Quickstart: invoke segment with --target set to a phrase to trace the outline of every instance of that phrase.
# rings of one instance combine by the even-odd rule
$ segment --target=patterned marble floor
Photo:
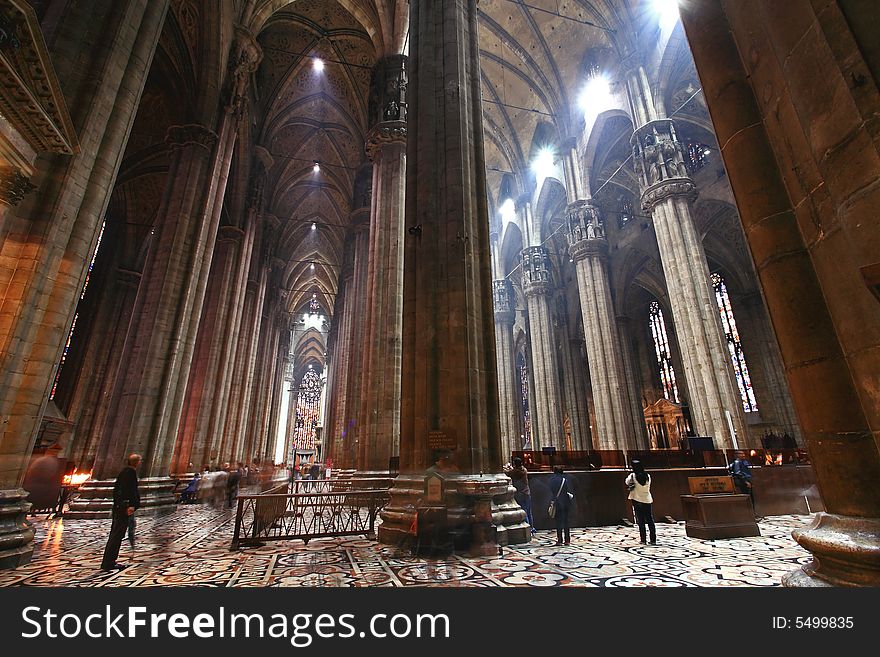
[[[60,586],[81,587],[181,586],[268,587],[313,586],[487,586],[582,586],[593,587],[660,586],[664,587],[779,586],[781,577],[809,559],[808,553],[792,540],[790,530],[809,524],[809,516],[776,516],[760,521],[761,537],[710,541],[687,538],[683,523],[658,525],[658,546],[640,545],[636,528],[610,527],[573,529],[571,546],[555,546],[555,532],[541,531],[528,546],[505,548],[501,558],[471,558],[455,555],[445,560],[434,561],[416,557],[362,537],[313,540],[306,546],[300,541],[277,542],[233,552],[228,551],[234,517],[230,511],[187,505],[172,517],[139,519],[136,550],[125,541],[119,559],[129,567],[108,574],[98,569],[109,528],[109,521],[33,519],[36,527],[35,552],[32,563],[11,571],[0,571],[0,586]]]

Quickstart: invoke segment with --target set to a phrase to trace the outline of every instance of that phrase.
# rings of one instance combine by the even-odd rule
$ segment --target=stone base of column
[[[474,556],[497,556],[499,546],[528,543],[531,539],[530,529],[523,510],[513,499],[514,490],[504,474],[476,475],[448,474],[445,478],[444,503],[447,509],[447,523],[455,549],[465,551]],[[424,475],[400,475],[395,480],[389,503],[380,514],[382,522],[378,530],[378,540],[385,545],[410,546],[415,538],[411,531],[424,495]],[[486,529],[491,525],[495,526],[494,541]],[[487,507],[490,511],[489,518],[480,516]]]
[[[27,513],[32,505],[26,499],[28,493],[24,488],[0,490],[0,569],[12,569],[30,562],[34,549],[33,542],[35,531],[32,525],[27,519]]]
[[[793,531],[792,535],[798,543],[813,555],[812,561],[801,568],[784,576],[782,582],[785,587],[869,586],[880,587],[880,518],[867,518],[843,516],[821,512],[816,514],[812,525],[806,529]]]
[[[69,510],[64,512],[63,517],[69,519],[107,519],[111,517],[114,480],[93,480],[85,483],[79,490],[79,496],[70,503]],[[176,499],[174,493],[176,482],[171,477],[139,478],[139,490],[141,498],[141,506],[136,514],[140,517],[164,515],[176,512]]]

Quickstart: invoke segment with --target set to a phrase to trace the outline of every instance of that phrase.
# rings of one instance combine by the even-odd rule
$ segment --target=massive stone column
[[[619,342],[619,337],[607,274],[608,246],[603,222],[597,208],[588,201],[582,200],[570,204],[567,209],[569,251],[575,263],[587,351],[596,422],[593,427],[594,442],[599,449],[633,449],[636,445]]]
[[[252,36],[239,30],[230,59],[226,104],[220,113],[217,133],[199,124],[170,127],[166,140],[171,152],[168,187],[158,210],[152,243],[148,254],[120,364],[124,371],[117,378],[94,473],[95,479],[86,485],[70,512],[83,517],[94,517],[110,513],[110,478],[116,475],[128,452],[142,453],[142,503],[146,510],[158,512],[174,511],[173,484],[168,476],[175,447],[220,218],[239,123],[243,118],[243,102],[250,76],[261,59],[261,50]]]
[[[513,358],[513,328],[515,320],[515,302],[511,282],[506,279],[493,280],[494,315],[495,325],[497,374],[498,378],[500,431],[502,443],[502,459],[510,458],[512,451],[522,449],[518,427],[520,408],[518,391],[519,383]]]
[[[14,567],[31,559],[33,530],[24,518],[29,505],[21,485],[86,273],[164,19],[169,1],[124,0],[69,5],[54,37],[52,50],[60,87],[75,119],[72,126],[81,147],[76,155],[50,155],[39,158],[29,182],[18,176],[4,181],[3,195],[14,203],[3,215],[0,230],[0,394],[0,567]],[[56,86],[47,61],[35,60],[26,77],[37,74],[43,89]],[[35,192],[19,200],[28,187],[33,184]],[[10,87],[5,76],[0,86],[6,92]],[[39,117],[43,127],[50,123]]]
[[[215,247],[207,293],[202,315],[193,363],[188,383],[187,397],[179,427],[176,447],[171,472],[178,474],[192,472],[190,465],[198,471],[210,461],[206,460],[212,434],[211,418],[221,408],[227,406],[227,398],[221,393],[224,375],[229,365],[229,343],[236,324],[234,317],[238,302],[236,281],[242,261],[248,262],[242,248],[245,244],[245,233],[239,227],[228,225],[220,227]]]
[[[413,502],[424,495],[424,475],[434,447],[451,449],[454,471],[445,471],[443,497],[452,534],[476,553],[495,554],[498,548],[489,541],[488,523],[495,523],[499,542],[527,542],[531,537],[522,511],[513,500],[509,479],[501,473],[501,446],[496,383],[487,202],[481,111],[477,0],[412,3],[410,10],[410,72],[408,128],[406,219],[414,234],[407,236],[404,273],[404,334],[401,423],[401,474],[396,480],[389,505],[384,509],[378,539],[389,544],[406,540],[414,518]]]
[[[352,271],[350,288],[346,298],[346,313],[350,318],[344,338],[344,348],[348,355],[347,376],[341,384],[346,386],[339,417],[344,425],[344,445],[340,455],[343,459],[340,467],[347,469],[358,467],[357,459],[360,430],[358,423],[361,404],[361,379],[364,369],[363,357],[364,331],[363,318],[366,312],[367,299],[366,294],[369,246],[369,226],[370,212],[369,208],[359,208],[352,213],[351,218],[352,244]]]
[[[550,259],[546,248],[539,246],[527,247],[522,253],[523,290],[528,310],[528,330],[531,347],[533,388],[532,423],[533,449],[546,446],[554,446],[559,450],[566,449],[563,432],[563,419],[556,353],[556,342],[554,338],[549,296],[552,292]]]
[[[393,56],[379,62],[373,76],[373,92],[377,101],[378,122],[367,136],[367,154],[373,165],[373,174],[370,218],[366,316],[364,325],[363,364],[358,436],[358,472],[364,474],[388,474],[390,458],[399,454],[401,351],[403,293],[403,261],[406,158],[406,56]]]
[[[573,450],[587,450],[591,448],[591,433],[589,427],[589,414],[587,404],[587,397],[584,382],[586,368],[581,356],[580,351],[582,340],[570,340],[568,330],[564,329],[557,334],[558,340],[558,347],[566,373],[565,398],[571,433]]]
[[[642,207],[652,215],[666,281],[687,382],[687,397],[695,430],[698,434],[713,436],[717,448],[733,447],[730,424],[740,438],[746,436],[742,405],[734,377],[727,347],[723,340],[719,314],[709,278],[708,266],[700,237],[693,220],[691,206],[696,197],[696,188],[685,167],[682,144],[678,141],[674,124],[670,119],[655,119],[636,129],[632,139],[634,165],[642,187]]]
[[[642,404],[642,395],[643,387],[633,345],[632,328],[632,321],[629,317],[617,316],[617,324],[620,340],[620,348],[622,360],[622,368],[626,383],[625,384],[635,439],[636,449],[649,449],[648,437],[644,417],[644,410]]]
[[[351,326],[354,319],[349,309],[352,303],[353,249],[353,236],[350,236],[346,243],[339,295],[335,308],[331,333],[333,337],[332,358],[329,365],[332,369],[331,408],[328,429],[325,439],[332,443],[331,453],[336,469],[350,468],[348,442],[353,438],[349,435],[348,426],[344,414],[346,395],[352,356],[349,346]]]
[[[846,3],[772,2],[737,3],[696,0],[681,5],[681,18],[690,41],[739,212],[783,358],[787,378],[826,512],[816,514],[811,527],[793,532],[797,541],[814,555],[811,561],[782,580],[788,586],[880,586],[880,452],[880,402],[877,395],[877,373],[880,369],[880,263],[880,224],[877,213],[880,158],[872,125],[880,97],[867,60],[871,52],[859,47],[870,22],[850,23],[842,12]],[[862,4],[866,17],[877,18],[877,7]]]
[[[95,361],[87,373],[88,379],[78,383],[70,417],[77,423],[70,455],[80,470],[90,470],[94,464],[99,440],[108,408],[129,323],[141,276],[139,272],[118,268],[114,271],[114,280],[109,283],[111,289],[108,301],[100,303],[96,320],[96,332],[89,340],[87,359]]]

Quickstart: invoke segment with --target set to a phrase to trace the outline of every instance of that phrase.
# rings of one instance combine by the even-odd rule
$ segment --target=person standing
[[[652,510],[653,499],[650,491],[651,483],[651,478],[646,472],[642,463],[636,459],[631,462],[633,472],[627,476],[625,482],[629,490],[628,498],[632,501],[635,517],[639,530],[641,543],[646,544],[646,524],[649,530],[651,545],[656,545],[656,530]]]
[[[532,503],[528,478],[528,474],[520,457],[513,457],[511,467],[505,466],[505,473],[509,476],[516,491],[514,498],[517,503],[522,507],[525,512],[532,534],[537,533],[533,523],[532,508]]]
[[[557,536],[557,540],[556,545],[570,545],[570,535],[569,512],[574,495],[571,491],[569,482],[564,475],[564,470],[562,466],[554,466],[554,473],[549,482],[549,488],[553,496],[550,500],[555,502],[555,516]]]
[[[124,568],[117,561],[121,543],[129,527],[130,519],[141,504],[138,488],[138,479],[136,471],[141,461],[141,455],[132,453],[128,458],[126,467],[120,472],[115,481],[113,495],[112,522],[110,532],[102,560],[101,569],[107,571]]]

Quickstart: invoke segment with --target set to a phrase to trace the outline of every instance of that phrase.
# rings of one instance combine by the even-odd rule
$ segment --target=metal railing
[[[293,482],[285,492],[274,491],[256,495],[239,495],[233,536],[230,549],[235,550],[242,546],[260,544],[265,541],[302,539],[305,543],[315,538],[369,534],[374,534],[376,518],[391,496],[388,485],[379,488],[351,488],[352,482],[343,480],[303,480]]]

